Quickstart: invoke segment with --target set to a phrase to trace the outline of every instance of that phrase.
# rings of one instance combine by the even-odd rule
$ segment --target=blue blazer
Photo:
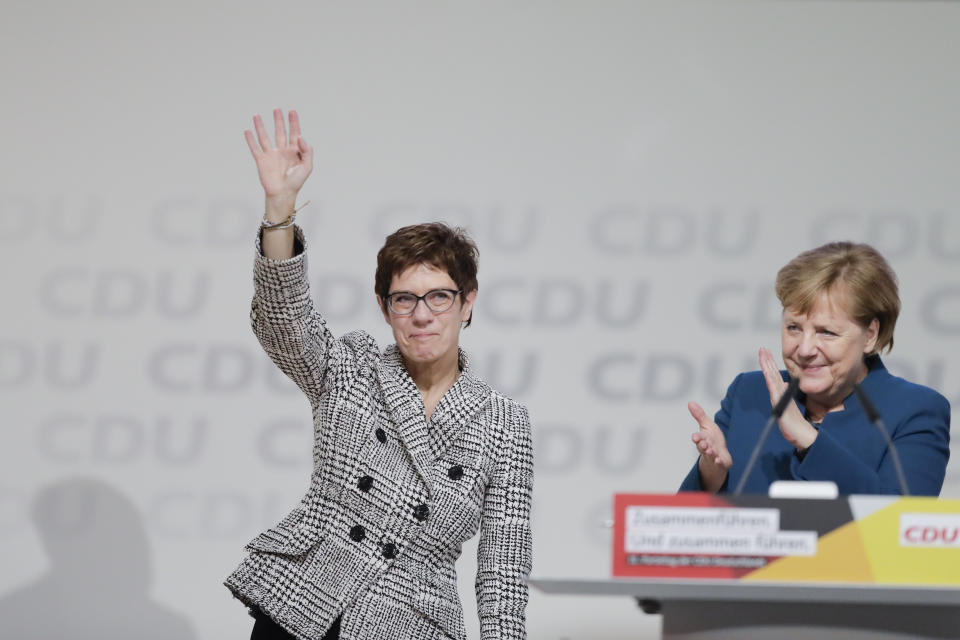
[[[774,480],[834,481],[842,494],[901,494],[892,459],[886,451],[884,439],[869,420],[855,393],[844,399],[844,410],[828,413],[822,421],[817,438],[801,461],[793,446],[785,440],[775,424],[771,430],[744,488],[745,493],[766,493]],[[936,391],[891,375],[877,356],[867,358],[868,374],[861,386],[877,408],[899,453],[910,494],[938,496],[942,486],[949,456],[950,403]],[[724,434],[734,463],[720,492],[732,491],[736,486],[771,410],[770,396],[761,371],[739,374],[730,386],[714,419]],[[681,491],[703,491],[696,462],[680,487]],[[805,408],[805,396],[801,393],[796,402],[803,414]]]

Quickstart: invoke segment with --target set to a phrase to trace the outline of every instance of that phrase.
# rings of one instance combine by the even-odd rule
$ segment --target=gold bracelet
[[[297,214],[311,202],[308,200],[303,204],[296,208],[290,216],[284,220],[279,222],[275,222],[268,220],[265,213],[261,223],[261,229],[281,229],[288,228],[293,225]]]

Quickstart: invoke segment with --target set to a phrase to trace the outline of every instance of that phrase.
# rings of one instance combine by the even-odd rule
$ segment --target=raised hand
[[[253,117],[256,134],[249,129],[244,132],[247,143],[256,162],[260,181],[263,187],[268,202],[275,201],[282,203],[285,207],[278,207],[278,214],[282,213],[284,218],[293,211],[285,211],[286,205],[292,206],[300,189],[311,172],[313,164],[313,151],[302,136],[297,112],[292,109],[289,113],[289,137],[282,110],[276,108],[273,113],[275,133],[275,145],[270,139],[259,114]],[[272,208],[268,206],[268,218]]]
[[[804,418],[795,402],[790,402],[778,422],[781,432],[786,440],[799,449],[804,449],[810,446],[817,437],[817,430]],[[760,348],[758,356],[759,364],[769,391],[772,406],[777,404],[788,385],[783,379],[770,351],[765,348]]]
[[[701,483],[705,490],[712,492],[717,492],[723,484],[732,465],[732,457],[727,448],[724,434],[719,427],[696,402],[688,402],[688,409],[700,427],[698,432],[692,434],[691,439],[697,448],[700,455],[698,465],[701,478]]]

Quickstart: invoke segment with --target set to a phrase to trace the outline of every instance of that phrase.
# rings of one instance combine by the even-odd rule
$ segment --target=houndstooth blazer
[[[302,232],[297,230],[299,253],[287,261],[270,260],[257,251],[251,319],[255,333],[272,360],[306,393],[313,411],[315,434],[311,485],[299,504],[277,525],[254,538],[246,547],[250,553],[224,584],[246,605],[258,607],[300,640],[319,639],[340,614],[342,640],[466,639],[463,616],[456,585],[455,564],[464,542],[480,531],[476,587],[482,639],[525,639],[526,580],[531,568],[531,533],[532,451],[529,419],[525,407],[497,393],[472,374],[465,353],[460,352],[461,375],[427,421],[421,395],[405,369],[395,344],[382,351],[368,334],[358,331],[336,339],[312,306]]]

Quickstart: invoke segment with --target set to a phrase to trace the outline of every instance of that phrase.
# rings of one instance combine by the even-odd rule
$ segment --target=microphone
[[[901,494],[905,496],[909,495],[909,490],[898,452],[882,419],[877,409],[859,383],[854,389],[860,403],[872,424],[879,430],[886,444],[887,449],[890,453],[900,486]]]
[[[752,452],[748,462],[734,492],[734,496],[740,495],[751,471],[757,459],[770,430],[776,421],[780,418],[790,402],[796,397],[799,389],[799,378],[790,378],[788,385],[786,389],[776,404],[772,409],[771,413]]]

